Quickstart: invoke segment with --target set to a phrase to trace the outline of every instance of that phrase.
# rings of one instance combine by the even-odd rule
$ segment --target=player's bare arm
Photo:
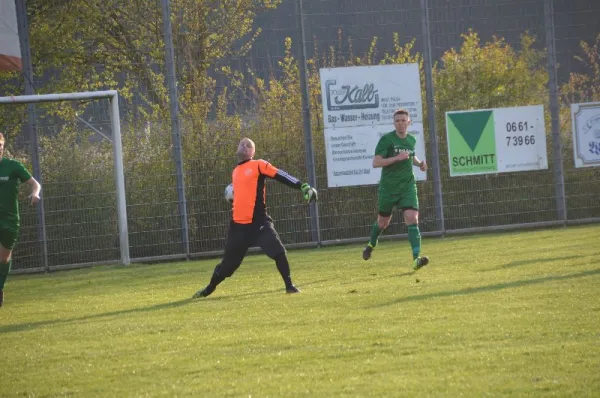
[[[415,156],[413,158],[413,165],[419,167],[421,171],[427,171],[427,164],[425,160],[422,161],[420,160]]]
[[[40,198],[41,185],[39,183],[35,178],[31,177],[31,178],[24,182],[29,186],[31,192],[29,196],[32,205],[33,205],[39,202]]]

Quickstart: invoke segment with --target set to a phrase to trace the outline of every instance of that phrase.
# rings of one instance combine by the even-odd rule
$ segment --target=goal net
[[[27,188],[22,187],[19,198],[21,225],[18,243],[13,253],[13,271],[18,272],[33,272],[115,262],[119,262],[126,265],[130,263],[119,108],[117,91],[107,91],[0,97],[0,130],[6,137],[5,156],[21,161],[42,184],[41,201],[34,207],[27,202]]]

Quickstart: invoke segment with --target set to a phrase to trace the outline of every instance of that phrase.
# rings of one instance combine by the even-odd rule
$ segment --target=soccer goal
[[[118,91],[105,91],[0,97],[0,130],[5,134],[7,141],[5,156],[22,161],[34,176],[41,180],[42,187],[41,200],[36,207],[29,206],[25,199],[20,200],[21,226],[19,241],[15,249],[13,270],[17,272],[36,272],[118,262],[128,266],[130,261],[128,229]]]

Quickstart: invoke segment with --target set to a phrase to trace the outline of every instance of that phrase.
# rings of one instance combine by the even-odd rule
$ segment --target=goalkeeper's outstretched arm
[[[264,163],[260,164],[259,169],[260,173],[265,175],[278,181],[293,188],[300,189],[302,192],[304,199],[310,202],[317,200],[317,191],[308,184],[301,181],[299,179],[283,170],[279,169],[267,162],[263,160]]]
[[[300,189],[303,184],[302,181],[301,181],[292,175],[283,170],[279,169],[278,169],[274,176],[272,178],[280,182],[293,188]]]

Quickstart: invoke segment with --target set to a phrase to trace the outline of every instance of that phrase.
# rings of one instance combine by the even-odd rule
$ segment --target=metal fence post
[[[185,190],[184,173],[179,115],[179,110],[178,93],[176,83],[176,75],[174,63],[174,54],[172,34],[170,0],[162,0],[163,27],[163,31],[165,46],[165,57],[167,73],[166,79],[168,86],[170,106],[171,124],[171,131],[173,139],[173,154],[176,171],[179,215],[181,219],[182,241],[184,253],[188,259],[190,254],[189,241],[189,233]]]
[[[439,150],[435,117],[434,88],[432,74],[432,61],[430,37],[428,8],[428,4],[427,0],[421,0],[422,31],[423,41],[423,51],[424,67],[426,83],[426,96],[428,115],[428,122],[432,165],[434,196],[435,211],[436,217],[436,229],[444,234],[445,228],[443,206],[443,201],[439,155]]]
[[[28,119],[27,128],[30,141],[30,147],[33,177],[42,185],[42,190],[41,199],[36,207],[37,217],[37,237],[42,246],[42,259],[44,268],[47,273],[49,270],[46,230],[43,187],[39,154],[39,145],[36,127],[36,108],[34,103],[27,104],[27,115]],[[15,0],[19,36],[20,40],[23,80],[24,78],[24,95],[34,95],[33,72],[29,40],[29,34],[27,13],[25,0]]]
[[[305,154],[308,177],[309,184],[316,188],[316,175],[312,134],[312,129],[309,94],[310,96],[307,73],[306,52],[306,45],[304,25],[303,4],[302,0],[296,1],[296,11],[299,33],[299,49],[298,53],[301,93],[302,101],[303,126],[305,142]],[[318,204],[314,202],[310,204],[311,233],[312,241],[321,244],[321,236],[319,218]]]
[[[558,220],[566,224],[567,217],[566,212],[566,201],[564,177],[562,149],[560,133],[558,89],[555,41],[554,10],[553,0],[544,0],[545,30],[546,34],[547,56],[548,56],[547,67],[549,75],[549,82],[548,82],[551,119],[552,145],[553,150],[555,195]]]

